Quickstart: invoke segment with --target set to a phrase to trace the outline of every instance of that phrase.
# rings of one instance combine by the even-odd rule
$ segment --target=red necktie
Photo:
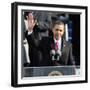
[[[55,45],[55,50],[58,50],[59,46],[58,48],[58,42],[56,42]]]

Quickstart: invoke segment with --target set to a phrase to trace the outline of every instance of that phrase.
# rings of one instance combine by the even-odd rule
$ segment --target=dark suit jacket
[[[75,64],[74,59],[72,53],[72,45],[68,42],[67,42],[63,39],[62,38],[62,43],[61,50],[62,54],[59,60],[59,61],[54,62],[51,60],[50,53],[51,49],[52,51],[52,46],[50,45],[54,45],[55,46],[53,38],[48,37],[44,37],[46,38],[43,38],[40,44],[40,48],[42,53],[43,58],[41,62],[40,63],[41,66],[49,66],[62,65],[74,65]]]
[[[28,32],[25,33],[25,35],[27,39],[29,46],[29,55],[31,63],[31,66],[48,66],[63,65],[74,65],[75,64],[72,53],[72,45],[68,42],[66,42],[63,38],[62,41],[62,47],[61,48],[62,54],[59,61],[58,62],[54,62],[52,61],[50,56],[50,52],[52,49],[51,45],[54,45],[54,41],[52,37],[43,37],[42,40],[40,36],[39,38],[40,34],[39,36],[40,33],[36,31],[38,30],[33,30],[35,31],[30,35],[27,34]]]
[[[29,54],[30,62],[30,66],[39,66],[39,63],[41,59],[40,56],[40,52],[37,48],[39,44],[39,42],[41,39],[40,32],[39,34],[38,30],[34,29],[32,34],[28,35],[28,31],[25,32],[25,36],[27,40],[29,47]]]

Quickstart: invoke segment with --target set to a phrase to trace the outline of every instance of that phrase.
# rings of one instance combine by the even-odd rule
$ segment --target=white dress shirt
[[[31,35],[33,32],[33,30],[29,31],[28,30],[28,35]]]
[[[57,41],[54,37],[54,41],[55,43],[58,42],[58,49],[61,50],[61,38],[58,40]]]

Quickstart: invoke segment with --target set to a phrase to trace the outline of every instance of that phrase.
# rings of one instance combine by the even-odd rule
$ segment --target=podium
[[[66,75],[75,75],[75,70],[76,72],[75,67],[76,66],[49,66],[47,67],[24,67],[23,70],[23,77],[33,77],[46,76],[53,76]]]

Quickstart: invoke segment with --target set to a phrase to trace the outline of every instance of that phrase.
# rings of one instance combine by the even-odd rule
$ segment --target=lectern
[[[23,77],[32,77],[45,76],[53,76],[66,75],[75,75],[75,66],[50,66],[46,67],[24,67],[23,70]]]

